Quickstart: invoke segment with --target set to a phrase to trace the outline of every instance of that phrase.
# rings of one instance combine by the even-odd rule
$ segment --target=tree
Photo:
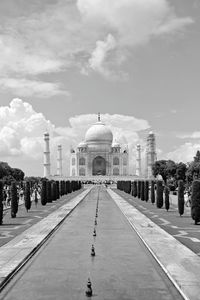
[[[176,163],[174,161],[170,160],[158,160],[160,161],[156,161],[153,166],[152,169],[154,177],[155,177],[159,174],[160,174],[165,182],[166,184],[167,179],[174,177],[176,173]]]
[[[25,175],[23,171],[17,168],[12,168],[11,173],[11,174],[15,179],[17,181],[23,181],[24,179],[24,175]]]
[[[165,198],[165,207],[168,212],[170,206],[169,197],[169,190],[168,186],[165,186],[164,190]]]
[[[184,184],[183,180],[179,180],[178,185],[178,210],[181,217],[184,213]]]
[[[30,190],[30,183],[27,181],[25,184],[25,190],[24,199],[25,207],[28,213],[28,209],[29,211],[31,207],[31,203]]]
[[[11,184],[11,217],[14,218],[15,218],[18,211],[18,197],[16,184],[17,183],[13,182]]]
[[[46,180],[42,180],[41,196],[41,203],[43,206],[46,205],[47,201],[47,195],[46,190],[47,192],[47,186],[46,188],[47,184],[47,181]]]
[[[163,206],[163,181],[157,181],[156,194],[156,202],[157,208],[162,208]]]
[[[196,226],[199,221],[200,223],[200,181],[198,180],[194,180],[192,186],[191,206],[191,216],[194,221]]]
[[[155,182],[153,181],[151,181],[151,203],[154,204],[155,202]]]
[[[177,164],[176,169],[176,179],[179,180],[183,180],[185,183],[186,177],[187,165],[185,163],[181,162]]]
[[[4,224],[3,223],[3,183],[4,182],[0,181],[0,225]]]

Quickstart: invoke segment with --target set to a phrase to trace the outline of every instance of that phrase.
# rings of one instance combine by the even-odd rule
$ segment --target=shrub
[[[56,181],[56,199],[55,200],[59,199],[60,195],[59,185],[59,181]]]
[[[18,211],[18,197],[16,184],[17,183],[13,182],[11,184],[11,217],[14,218],[15,218]]]
[[[165,198],[165,209],[168,211],[170,207],[169,196],[169,189],[166,185],[164,190]]]
[[[52,202],[51,187],[52,182],[48,181],[47,180],[46,187],[47,190],[46,191],[47,202],[50,203]]]
[[[140,200],[141,196],[141,181],[138,181],[138,197]]]
[[[57,194],[57,186],[56,182],[52,182],[51,186],[52,196],[52,200],[56,200]]]
[[[178,209],[180,216],[184,214],[184,184],[183,180],[179,180],[178,185]]]
[[[191,216],[194,221],[195,221],[195,226],[199,221],[200,223],[200,181],[198,180],[194,180],[192,186],[191,206]]]
[[[42,181],[41,194],[41,203],[43,206],[46,205],[47,201],[47,192],[46,194],[47,186],[46,188],[47,184],[47,181],[45,180]]]
[[[4,224],[3,223],[3,183],[4,182],[0,181],[0,225]]]
[[[144,191],[145,187],[145,182],[143,181],[141,181],[141,200],[144,201],[145,199],[145,189]]]
[[[138,192],[137,189],[137,181],[134,181],[133,184],[133,196],[136,197],[137,197]]]
[[[151,181],[151,203],[154,204],[155,202],[155,182],[153,181]]]
[[[144,191],[145,201],[147,202],[149,199],[149,181],[145,181],[144,186]]]
[[[28,213],[28,209],[29,211],[31,207],[31,203],[30,188],[30,182],[26,181],[25,184],[25,188],[24,201],[25,207]]]
[[[158,182],[157,180],[156,191],[156,202],[157,208],[162,208],[163,206],[163,182],[159,180]]]

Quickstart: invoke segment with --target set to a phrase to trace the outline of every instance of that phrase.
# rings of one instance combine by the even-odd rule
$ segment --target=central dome
[[[90,142],[94,142],[107,143],[112,144],[113,138],[113,136],[112,132],[105,124],[100,121],[98,121],[98,122],[91,126],[87,131],[85,136],[85,140],[87,143]]]

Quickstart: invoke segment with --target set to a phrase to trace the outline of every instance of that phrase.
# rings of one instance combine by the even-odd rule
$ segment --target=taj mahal
[[[70,176],[86,176],[105,175],[109,176],[113,175],[115,176],[124,175],[124,176],[128,175],[129,169],[129,158],[128,149],[124,149],[122,152],[121,145],[116,141],[113,142],[113,134],[111,130],[100,120],[100,114],[98,114],[98,121],[90,127],[87,131],[85,135],[85,139],[79,144],[76,150],[72,149],[71,151],[70,166]]]
[[[134,157],[135,165],[135,170],[134,174],[130,174],[129,169],[129,164],[130,154],[127,146],[121,144],[114,139],[112,131],[105,123],[101,121],[100,113],[99,112],[97,122],[90,126],[85,135],[84,140],[77,145],[77,147],[70,150],[69,170],[63,170],[62,161],[63,163],[62,152],[62,145],[57,145],[57,170],[56,175],[52,175],[51,171],[50,148],[49,140],[50,140],[48,131],[44,135],[44,141],[45,143],[43,168],[44,166],[44,177],[50,178],[52,176],[66,177],[67,175],[71,177],[81,177],[90,178],[94,176],[98,176],[121,177],[134,175],[138,177],[143,177],[152,178],[152,167],[157,158],[156,151],[155,135],[151,130],[149,133],[146,140],[145,160],[143,156],[143,164],[141,156],[142,148],[140,144],[136,144],[136,157]]]

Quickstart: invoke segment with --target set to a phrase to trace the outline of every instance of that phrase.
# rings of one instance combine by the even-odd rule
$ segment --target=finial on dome
[[[100,119],[100,112],[98,112],[98,122],[102,121]]]

